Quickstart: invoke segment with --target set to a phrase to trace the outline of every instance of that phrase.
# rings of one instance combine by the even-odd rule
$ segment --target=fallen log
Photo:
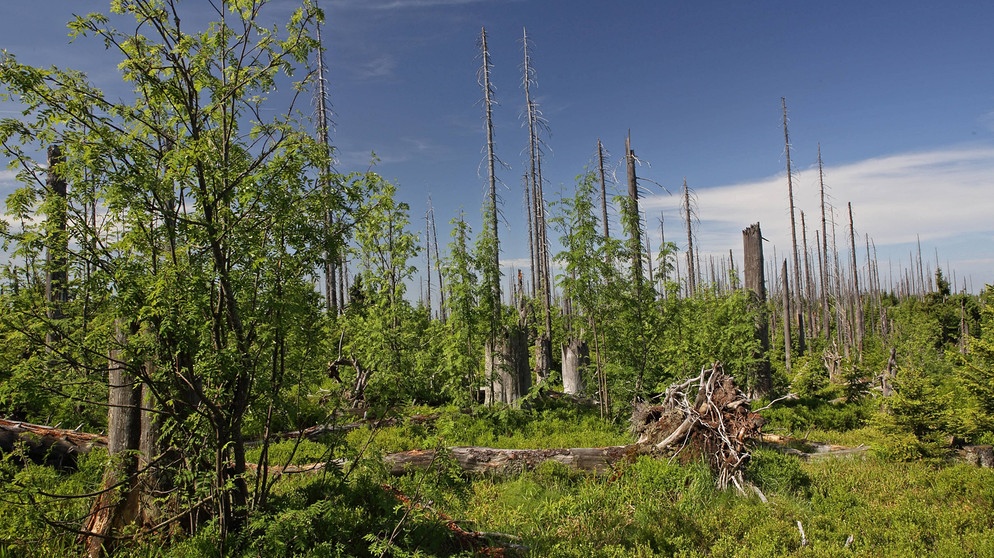
[[[634,456],[640,449],[636,445],[596,448],[544,449],[505,449],[481,447],[454,447],[443,450],[464,472],[479,474],[514,474],[533,469],[547,461],[555,461],[576,470],[599,472],[609,472],[615,463],[623,459]],[[401,475],[412,470],[425,469],[439,457],[437,450],[412,450],[385,455],[383,459],[392,474]]]
[[[784,436],[764,433],[758,441],[782,453],[795,456],[804,461],[815,461],[825,459],[857,455],[867,452],[870,448],[864,445],[853,447],[811,441]]]
[[[24,447],[26,459],[38,464],[48,465],[61,470],[75,470],[78,455],[86,453],[97,447],[106,447],[107,441],[106,436],[30,423],[0,419],[0,453],[6,454],[18,451],[18,446]]]

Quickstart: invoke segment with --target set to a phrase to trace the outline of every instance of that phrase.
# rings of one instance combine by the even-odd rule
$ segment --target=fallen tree
[[[60,470],[68,470],[75,469],[78,455],[86,453],[96,447],[107,447],[107,436],[88,433],[75,430],[0,419],[0,453],[6,454],[11,453],[16,454],[21,451],[26,459],[39,464],[48,465]]]
[[[750,399],[736,386],[733,378],[724,373],[720,364],[716,362],[710,369],[704,368],[698,376],[671,385],[664,394],[660,405],[639,405],[633,413],[631,421],[633,432],[639,436],[635,446],[648,453],[679,457],[684,461],[705,458],[716,475],[716,483],[720,489],[732,484],[744,492],[742,471],[750,456],[745,442],[760,438],[763,419],[758,413],[750,411]]]
[[[574,469],[595,472],[609,472],[617,462],[643,454],[675,458],[685,462],[704,457],[715,471],[718,486],[723,488],[731,484],[742,487],[742,468],[750,457],[745,442],[760,438],[763,420],[758,414],[749,410],[749,400],[736,386],[732,377],[725,374],[718,363],[694,377],[674,384],[666,391],[660,404],[638,406],[632,416],[632,430],[639,437],[635,444],[595,448],[544,449],[508,449],[481,447],[452,447],[443,449],[413,450],[384,455],[382,460],[393,475],[402,475],[409,471],[426,469],[440,457],[445,456],[465,472],[475,474],[514,474],[533,469],[546,461],[555,461]],[[19,425],[23,432],[39,432],[59,454],[83,453],[93,447],[107,444],[106,437],[21,423],[10,423]],[[340,459],[326,463],[280,466],[270,464],[269,473],[286,474],[319,471],[330,465],[340,467],[345,464]],[[285,438],[310,438],[359,426],[354,423],[332,427],[317,427],[275,436]],[[429,415],[416,419],[429,422],[436,417]],[[255,470],[255,466],[248,464],[248,470]]]

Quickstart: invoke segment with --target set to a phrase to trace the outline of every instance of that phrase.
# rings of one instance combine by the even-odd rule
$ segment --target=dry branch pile
[[[698,376],[670,385],[659,405],[640,405],[632,415],[632,429],[639,437],[637,445],[650,452],[673,456],[688,461],[703,456],[715,473],[718,486],[725,489],[730,483],[743,490],[742,468],[749,458],[746,440],[759,438],[763,420],[759,414],[750,411],[748,397],[737,388],[732,377],[725,374],[717,362],[710,369],[704,368]]]

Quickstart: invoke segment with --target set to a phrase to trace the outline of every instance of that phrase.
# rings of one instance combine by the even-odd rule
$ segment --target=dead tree
[[[697,279],[697,271],[695,263],[692,228],[692,213],[690,201],[689,189],[685,178],[683,184],[683,190],[684,200],[683,209],[685,218],[687,239],[688,246],[687,253],[688,279],[688,293],[690,297],[695,296]]]
[[[856,251],[852,209],[851,202],[848,205],[848,210],[850,230],[850,241],[851,261],[853,281],[853,294],[852,299],[856,318],[855,331],[855,343],[857,350],[857,355],[862,353],[864,329],[864,322],[861,293],[859,283],[859,276],[856,258]]]
[[[46,194],[50,201],[46,227],[47,238],[46,245],[46,300],[48,304],[47,316],[51,321],[63,318],[63,306],[68,300],[68,254],[67,211],[67,183],[57,171],[57,167],[65,161],[59,145],[53,145],[48,148],[48,171],[46,187]],[[46,335],[46,345],[51,351],[61,338],[54,323]]]
[[[824,175],[822,158],[819,143],[818,151],[819,186],[821,213],[821,250],[820,267],[822,316],[822,325],[823,331],[826,341],[831,340],[831,316],[829,304],[829,291],[830,287],[829,278],[829,260],[827,236],[827,223],[825,197]]]
[[[511,328],[493,345],[489,343],[485,346],[485,377],[489,380],[486,389],[486,403],[490,405],[500,404],[515,405],[519,399],[527,393],[531,387],[531,372],[528,365],[528,351],[527,330],[516,326]]]
[[[629,229],[632,271],[632,277],[635,284],[637,296],[641,297],[641,292],[643,276],[642,248],[641,241],[641,228],[638,196],[635,153],[631,148],[631,139],[629,131],[626,142],[627,191],[630,205],[627,217]]]
[[[800,283],[800,269],[798,247],[795,220],[795,209],[793,193],[792,173],[788,127],[787,111],[785,97],[782,97],[783,127],[784,131],[786,164],[789,203],[792,244],[793,266],[793,281],[794,289],[798,291],[795,295],[794,299],[799,300],[800,296],[799,289]]]
[[[585,390],[584,373],[590,363],[589,351],[587,342],[574,338],[562,346],[562,375],[564,392],[571,395],[581,395]]]
[[[606,189],[605,160],[603,146],[599,138],[597,143],[598,157],[598,169],[601,197],[602,226],[604,239],[606,240],[610,238],[609,230],[607,194]]]
[[[784,258],[781,272],[782,288],[784,349],[785,351],[785,367],[788,375],[791,371],[791,301],[787,271],[787,260]]]
[[[762,239],[762,235],[759,222],[743,230],[744,266],[744,281],[745,287],[750,293],[751,303],[755,312],[754,334],[761,344],[757,356],[757,362],[750,375],[750,390],[752,397],[762,397],[768,393],[772,384],[770,365],[768,358],[769,344],[769,334],[768,319],[766,313],[766,288],[765,284]]]
[[[103,479],[103,490],[94,502],[81,537],[90,558],[100,557],[113,546],[118,531],[137,521],[141,513],[137,474],[139,463],[137,455],[140,449],[141,435],[141,415],[142,387],[128,370],[125,335],[119,322],[115,325],[115,334],[109,354],[108,377],[109,392],[108,405],[108,451],[110,462]]]
[[[538,273],[539,298],[543,312],[543,330],[536,340],[536,374],[540,381],[548,376],[552,366],[551,321],[551,277],[543,187],[541,173],[541,147],[538,135],[539,127],[543,125],[539,110],[531,95],[531,87],[535,81],[535,75],[530,58],[527,31],[523,29],[523,86],[525,94],[527,123],[529,142],[529,177],[533,198],[533,204],[536,258]]]
[[[328,108],[328,95],[326,85],[322,40],[321,35],[321,25],[319,21],[316,26],[316,39],[318,44],[317,59],[318,94],[317,105],[317,124],[319,139],[326,152],[328,160],[321,170],[322,174],[321,180],[322,194],[326,204],[330,204],[332,196],[330,176],[331,170],[330,159],[332,150],[330,141],[329,128],[330,112]],[[336,271],[338,267],[338,251],[332,240],[332,236],[335,225],[333,212],[330,206],[324,209],[324,230],[325,240],[324,263],[325,285],[325,301],[327,313],[334,315],[338,313],[344,304],[337,288]]]

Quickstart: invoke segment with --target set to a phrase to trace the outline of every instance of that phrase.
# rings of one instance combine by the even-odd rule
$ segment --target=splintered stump
[[[715,472],[718,486],[725,489],[730,483],[742,490],[742,470],[750,455],[745,442],[760,437],[763,418],[750,410],[748,397],[737,388],[732,377],[725,374],[718,363],[708,369],[703,369],[698,376],[672,385],[667,390],[661,403],[656,405],[641,405],[633,412],[632,429],[639,437],[636,445],[651,453],[677,457],[684,462],[704,457]]]

